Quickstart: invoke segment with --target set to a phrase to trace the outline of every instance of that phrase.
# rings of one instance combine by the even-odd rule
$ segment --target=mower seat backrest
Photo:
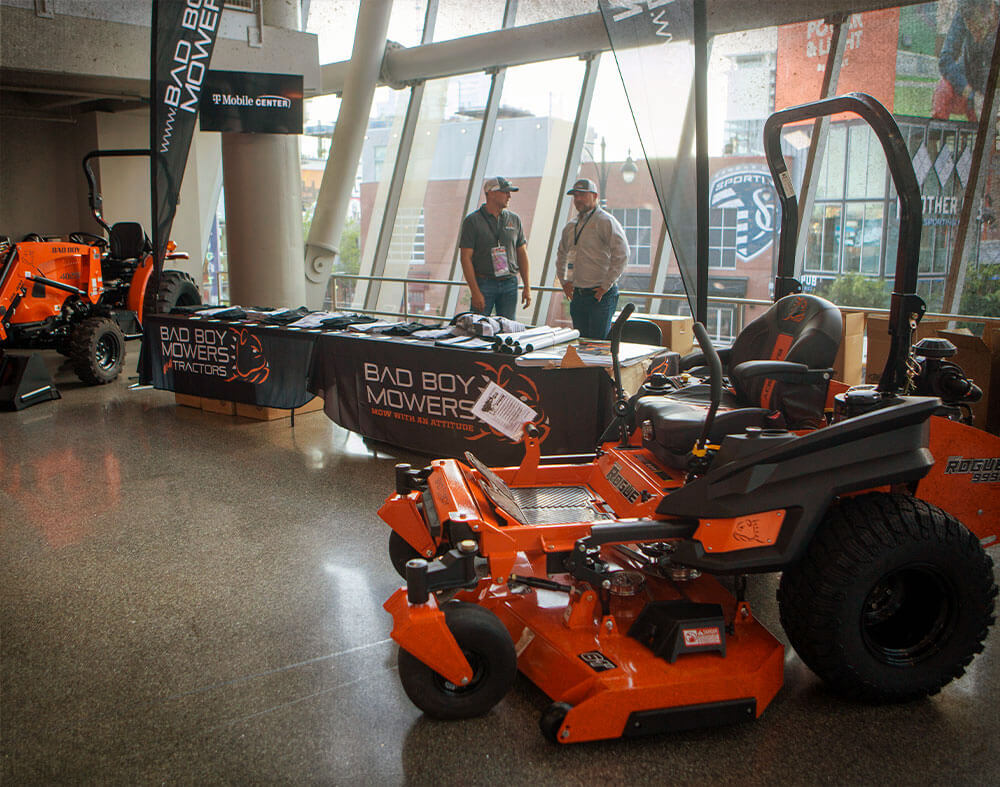
[[[838,308],[824,299],[809,295],[788,295],[771,306],[766,313],[747,325],[737,338],[730,352],[728,371],[732,389],[724,392],[708,438],[717,445],[726,435],[743,433],[747,427],[770,429],[816,428],[822,424],[830,376],[818,372],[829,371],[835,359],[842,333],[842,319]],[[636,424],[642,427],[643,445],[667,465],[681,469],[686,466],[688,454],[702,430],[710,400],[710,385],[696,382],[665,395],[648,395],[639,398],[635,405]],[[808,374],[806,382],[790,382],[745,374],[744,361],[786,361],[801,364],[818,373]]]
[[[741,373],[740,364],[751,360],[773,360],[800,363],[812,370],[824,370],[832,368],[842,337],[843,323],[840,311],[834,304],[820,297],[803,294],[792,294],[782,298],[740,332],[731,349],[729,360],[729,376],[736,398],[742,405],[780,411],[790,427],[815,426],[822,417],[826,400],[829,378],[806,383],[783,382],[763,376],[749,376]]]
[[[639,319],[627,319],[623,327],[622,336],[622,341],[632,343],[636,343],[657,346],[662,346],[662,332],[659,325],[649,320]]]
[[[111,257],[116,260],[141,259],[149,249],[149,242],[139,222],[118,222],[111,227],[109,244],[110,248],[109,252]]]

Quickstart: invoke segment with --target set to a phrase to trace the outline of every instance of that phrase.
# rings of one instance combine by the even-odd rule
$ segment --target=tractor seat
[[[747,427],[803,429],[822,426],[829,382],[842,334],[842,320],[839,309],[832,303],[815,296],[794,293],[781,299],[741,331],[728,354],[728,374],[732,389],[725,391],[710,433],[710,441],[717,444],[725,435],[742,433]],[[687,455],[700,435],[710,400],[710,385],[698,382],[663,395],[642,396],[636,403],[636,423],[642,428],[643,445],[671,467],[684,467]]]
[[[115,260],[141,259],[151,248],[149,241],[144,232],[141,225],[137,222],[118,222],[111,227],[109,242],[110,247],[109,256]]]

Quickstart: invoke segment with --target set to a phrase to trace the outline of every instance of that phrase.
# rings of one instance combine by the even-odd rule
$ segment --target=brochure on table
[[[560,345],[523,354],[517,357],[515,362],[519,366],[547,366],[558,367],[591,366],[612,367],[612,359],[610,341],[580,340],[567,345]],[[622,342],[619,347],[619,361],[625,367],[663,352],[664,348],[659,346]]]

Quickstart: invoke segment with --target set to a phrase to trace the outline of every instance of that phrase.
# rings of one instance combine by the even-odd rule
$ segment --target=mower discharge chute
[[[870,123],[883,145],[901,202],[900,250],[890,323],[892,349],[880,387],[850,389],[839,394],[833,415],[824,413],[841,326],[836,306],[798,291],[785,250],[794,248],[794,220],[783,222],[775,305],[741,332],[724,364],[700,322],[694,328],[710,376],[698,385],[649,382],[628,402],[619,385],[618,426],[590,464],[544,464],[535,426],[525,427],[525,456],[519,467],[489,469],[468,452],[464,461],[441,459],[420,470],[398,465],[395,490],[378,513],[390,526],[390,557],[407,583],[383,605],[393,617],[401,683],[412,702],[433,718],[460,719],[486,713],[507,693],[519,669],[553,700],[539,722],[546,738],[561,743],[674,731],[759,717],[782,686],[784,648],[755,618],[744,594],[749,573],[782,572],[778,594],[780,620],[795,651],[816,674],[845,695],[877,702],[903,702],[935,693],[960,674],[984,645],[998,595],[986,546],[1000,537],[1000,481],[948,469],[954,457],[1000,457],[1000,439],[960,422],[960,403],[973,397],[975,386],[948,378],[952,401],[918,394],[923,368],[910,355],[910,337],[925,308],[914,292],[921,220],[919,192],[894,119],[873,98],[855,94],[778,112],[766,126],[765,145],[785,217],[795,217],[795,198],[776,142],[783,123],[851,110]],[[632,308],[629,303],[611,330],[614,348]]]
[[[86,384],[105,384],[118,378],[124,362],[126,339],[141,336],[141,325],[145,311],[168,312],[178,305],[195,305],[201,302],[198,286],[188,274],[177,270],[163,271],[155,298],[150,285],[153,268],[152,247],[140,224],[133,222],[105,223],[90,160],[98,157],[149,156],[149,150],[92,151],[82,159],[89,188],[89,202],[95,218],[107,234],[107,238],[85,232],[71,233],[67,241],[49,240],[33,233],[17,244],[0,239],[0,352],[7,348],[56,349],[71,360],[75,374]],[[175,251],[175,245],[170,241],[166,259],[187,259],[188,254]]]

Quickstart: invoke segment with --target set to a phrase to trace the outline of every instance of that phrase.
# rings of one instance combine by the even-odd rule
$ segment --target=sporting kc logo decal
[[[725,169],[717,175],[711,189],[710,202],[712,209],[733,209],[736,215],[729,211],[724,212],[722,226],[726,229],[736,228],[735,248],[737,255],[743,261],[749,260],[764,250],[772,243],[775,226],[777,200],[769,170],[752,165],[746,165],[741,167]]]

